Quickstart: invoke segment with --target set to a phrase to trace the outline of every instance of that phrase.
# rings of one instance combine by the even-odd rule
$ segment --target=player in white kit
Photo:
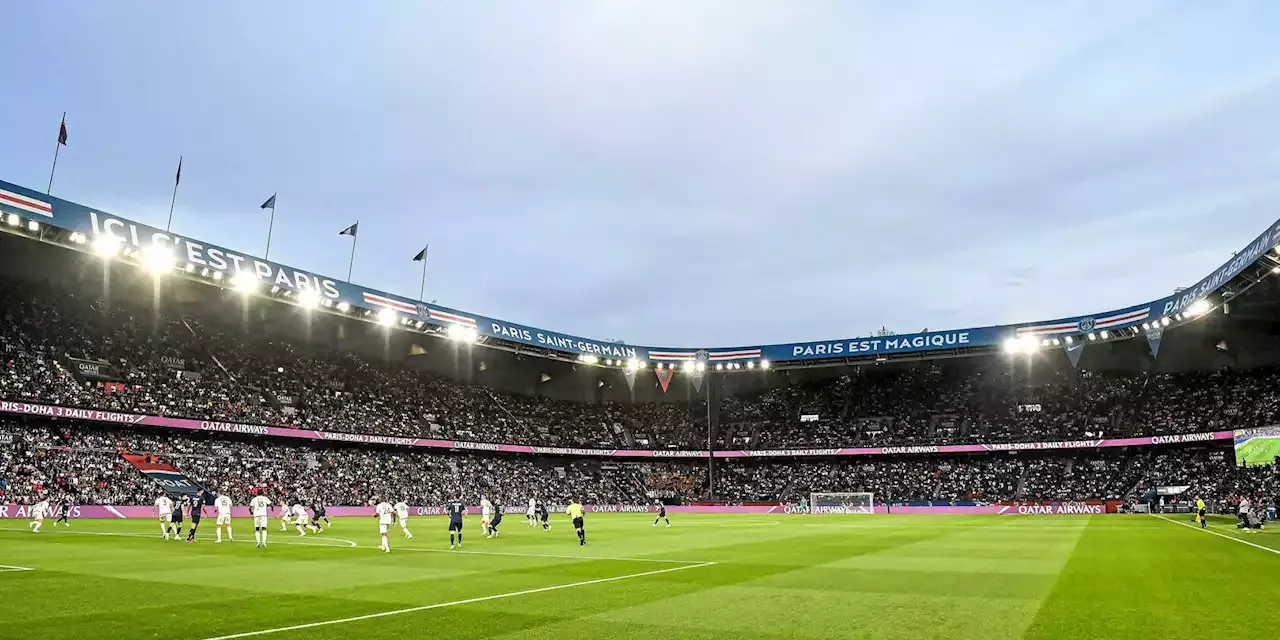
[[[409,506],[402,500],[393,505],[397,520],[404,536],[408,539],[412,539],[414,537],[412,533],[407,527],[407,523],[409,515]]]
[[[32,528],[33,533],[39,533],[45,517],[50,511],[49,503],[47,499],[42,499],[32,507],[31,514],[33,519],[29,526]]]
[[[483,494],[480,501],[481,515],[481,529],[482,533],[487,533],[489,530],[489,524],[492,518],[493,505]]]
[[[249,505],[254,521],[254,528],[256,547],[261,548],[266,547],[267,541],[267,531],[269,524],[269,511],[271,507],[271,503],[269,499],[262,495],[258,495],[251,499]]]
[[[232,520],[232,500],[227,494],[221,494],[214,501],[214,506],[216,510],[216,518],[215,522],[216,538],[215,543],[220,543],[222,540],[223,529],[225,528],[229,542],[234,542],[231,524]]]
[[[310,517],[303,505],[299,503],[294,505],[292,509],[292,519],[295,527],[301,536],[305,536],[304,527],[314,532],[319,532],[316,528],[310,521]]]
[[[286,531],[289,524],[291,524],[291,517],[290,519],[291,512],[290,508],[287,504],[287,502],[282,499],[279,505],[280,510],[281,530]]]
[[[526,514],[528,526],[536,526],[537,520],[536,498],[530,498],[528,508]]]
[[[381,538],[380,547],[384,552],[389,552],[388,531],[393,519],[394,511],[392,505],[375,497],[375,515],[378,519]]]
[[[172,514],[174,507],[173,501],[166,495],[163,494],[155,500],[153,514],[157,516],[159,520],[163,538],[168,541]]]

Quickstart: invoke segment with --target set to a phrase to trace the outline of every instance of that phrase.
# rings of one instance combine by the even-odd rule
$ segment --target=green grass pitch
[[[463,553],[449,552],[444,520],[424,516],[410,521],[417,538],[406,541],[393,526],[391,554],[379,552],[374,519],[341,519],[329,533],[304,539],[273,524],[269,549],[255,549],[249,520],[235,521],[236,543],[213,544],[212,518],[205,520],[199,544],[160,540],[157,522],[76,520],[69,530],[46,521],[43,532],[32,535],[22,520],[0,522],[0,638],[212,638],[235,637],[519,639],[662,638],[671,640],[752,638],[1053,639],[1275,637],[1270,613],[1280,598],[1280,530],[1240,535],[1229,518],[1214,519],[1211,534],[1189,528],[1190,516],[1013,516],[677,516],[671,529],[651,527],[646,515],[602,514],[588,516],[588,546],[580,547],[562,515],[546,534],[510,517],[500,539],[483,539],[473,517]]]
[[[1273,464],[1277,456],[1280,456],[1280,437],[1256,437],[1250,439],[1236,448],[1236,457],[1238,465],[1247,463],[1250,466]]]

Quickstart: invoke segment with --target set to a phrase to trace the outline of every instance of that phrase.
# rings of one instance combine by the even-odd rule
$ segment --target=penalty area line
[[[1197,531],[1201,531],[1235,542],[1275,554],[1280,554],[1280,550],[1251,542],[1229,535],[1214,531],[1210,529],[1200,529],[1199,527],[1168,518],[1162,515],[1156,514],[1151,515],[1162,520]]]
[[[34,571],[34,568],[16,566],[8,565],[0,565],[0,573],[7,572],[17,572]]]
[[[360,621],[435,609],[495,600],[623,580],[715,565],[715,561],[698,564],[654,570],[623,575],[505,593],[376,613],[275,628],[211,637],[204,640],[227,640],[271,634]]]

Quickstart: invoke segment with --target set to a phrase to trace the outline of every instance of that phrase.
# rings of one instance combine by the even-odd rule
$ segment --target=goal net
[[[870,514],[874,513],[873,493],[867,492],[839,493],[814,492],[810,493],[810,512],[816,514],[822,513],[837,514]]]

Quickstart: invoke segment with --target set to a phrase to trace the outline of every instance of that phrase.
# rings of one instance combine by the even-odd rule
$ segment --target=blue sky
[[[59,115],[67,110],[71,142],[60,158],[54,195],[163,227],[177,158],[186,157],[173,228],[187,236],[261,255],[268,220],[257,205],[280,192],[272,259],[334,276],[345,275],[348,243],[336,233],[358,218],[362,228],[354,281],[416,298],[420,273],[409,259],[427,241],[432,245],[426,298],[464,310],[575,334],[640,344],[714,346],[850,337],[885,327],[901,332],[1033,320],[1105,310],[1158,298],[1209,273],[1280,215],[1280,2],[757,2],[752,0],[539,2],[102,2],[45,0],[8,6],[0,31],[5,89],[0,105],[0,179],[44,189]]]

